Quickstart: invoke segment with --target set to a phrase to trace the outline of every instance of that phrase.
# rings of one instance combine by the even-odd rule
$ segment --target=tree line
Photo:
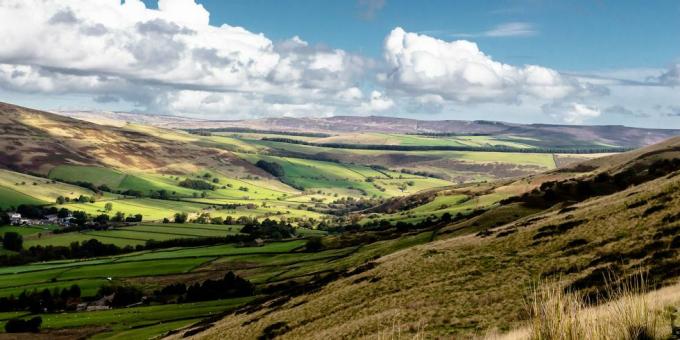
[[[28,311],[34,314],[43,313],[49,313],[58,311],[75,310],[77,305],[80,301],[81,293],[81,288],[76,284],[63,289],[55,288],[51,291],[46,288],[40,291],[35,290],[31,291],[24,290],[17,296],[11,295],[7,297],[0,297],[0,312]]]

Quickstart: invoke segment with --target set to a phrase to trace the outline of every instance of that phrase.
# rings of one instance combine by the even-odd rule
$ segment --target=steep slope
[[[481,335],[492,328],[502,332],[522,325],[527,318],[526,297],[539,280],[561,280],[571,289],[581,291],[592,297],[606,285],[608,279],[623,280],[641,269],[647,272],[647,281],[653,286],[659,287],[676,281],[680,273],[680,173],[677,169],[639,184],[604,195],[592,197],[577,203],[567,202],[479,233],[453,237],[448,234],[429,244],[413,247],[378,259],[369,269],[333,282],[315,292],[293,298],[286,302],[230,315],[206,330],[197,334],[195,338],[251,338],[276,335],[282,338],[346,338],[412,336],[465,338]],[[611,177],[628,169],[638,169],[662,158],[671,163],[680,140],[676,138],[648,149],[600,160],[601,169],[588,168],[588,172],[574,172],[571,177],[561,172],[565,180],[597,178],[597,173],[606,171]],[[652,172],[648,167],[640,176],[648,176]]]
[[[0,133],[3,137],[0,141],[0,167],[22,172],[29,172],[45,175],[55,166],[66,164],[104,166],[122,170],[172,173],[197,171],[202,168],[210,167],[226,173],[238,174],[251,173],[267,177],[267,174],[226,151],[156,137],[142,132],[116,127],[99,125],[58,115],[4,103],[0,103]]]

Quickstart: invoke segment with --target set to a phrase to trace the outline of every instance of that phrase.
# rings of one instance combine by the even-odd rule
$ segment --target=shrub
[[[6,232],[2,240],[3,244],[3,247],[8,250],[16,251],[20,251],[22,249],[23,245],[23,239],[21,235],[15,232]]]
[[[186,213],[176,213],[174,217],[174,222],[177,223],[184,223],[186,222],[188,218],[188,214]]]
[[[39,332],[40,327],[42,323],[42,318],[38,316],[28,320],[16,319],[12,319],[8,321],[5,325],[5,329],[7,333],[21,333],[30,332],[35,333]]]
[[[307,241],[305,245],[306,250],[311,252],[315,252],[323,250],[325,247],[323,243],[323,241],[321,237],[316,236],[314,237],[310,237]]]

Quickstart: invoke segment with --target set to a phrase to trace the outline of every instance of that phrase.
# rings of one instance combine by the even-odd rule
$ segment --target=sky
[[[428,119],[494,120],[523,123],[581,124],[608,124],[662,128],[680,128],[680,1],[569,1],[515,0],[499,1],[295,0],[0,0],[0,100],[46,110],[108,110],[170,114],[212,119],[241,119],[288,116],[376,115]]]

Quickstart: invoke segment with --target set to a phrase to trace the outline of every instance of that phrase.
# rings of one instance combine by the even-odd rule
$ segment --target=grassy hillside
[[[595,146],[621,145],[640,135],[638,130],[614,129],[627,135],[613,138],[609,129],[544,126],[531,127],[485,122],[468,123],[469,134],[406,134],[412,130],[439,131],[431,123],[375,118],[360,118],[368,126],[358,130],[321,133],[243,130],[193,133],[88,116],[101,125],[0,103],[0,128],[8,136],[0,141],[0,206],[4,210],[23,204],[22,211],[45,215],[66,208],[78,218],[70,225],[0,226],[0,235],[10,241],[0,252],[0,300],[8,301],[25,291],[46,294],[78,284],[81,294],[69,304],[90,303],[116,289],[130,289],[136,296],[108,311],[74,311],[63,308],[37,310],[26,305],[0,310],[0,327],[8,318],[42,316],[45,337],[147,338],[161,335],[218,338],[346,338],[379,337],[471,338],[491,332],[503,334],[515,330],[526,333],[528,315],[525,306],[539,282],[558,282],[562,287],[592,299],[607,286],[602,274],[611,273],[617,285],[644,269],[650,288],[658,288],[680,279],[680,203],[680,138],[623,154],[607,155],[528,152],[561,141],[572,147],[584,147],[584,132]],[[265,140],[275,136],[320,143],[381,144],[399,146],[459,146],[480,148],[511,147],[515,150],[387,150],[328,147]],[[190,300],[189,289],[203,289],[224,279],[230,271],[253,286],[246,295],[208,296],[206,301]],[[345,126],[356,120],[334,118],[328,122]],[[11,233],[21,234],[23,244],[12,244]],[[184,283],[185,293],[167,293]],[[375,130],[383,124],[391,124],[391,131]],[[274,120],[283,125],[299,120]],[[535,131],[549,131],[541,139]],[[667,133],[655,131],[650,138]]]
[[[88,165],[115,169],[121,171],[166,172],[193,172],[209,167],[218,169],[226,174],[247,173],[266,175],[229,153],[218,149],[197,146],[180,141],[157,137],[142,131],[111,126],[103,126],[62,116],[3,103],[0,103],[0,128],[4,137],[0,142],[0,166],[22,172],[32,172],[45,175],[54,167],[60,165]]]
[[[316,292],[292,298],[281,306],[260,308],[250,312],[230,315],[213,327],[199,334],[203,338],[219,338],[228,335],[238,338],[252,338],[275,331],[283,338],[325,337],[333,338],[413,336],[438,337],[472,337],[494,329],[502,333],[524,325],[527,311],[524,303],[539,280],[560,280],[569,288],[591,296],[605,287],[608,276],[617,282],[644,271],[649,284],[654,288],[671,283],[680,275],[680,241],[677,235],[680,212],[679,173],[676,169],[668,175],[603,196],[590,198],[578,203],[534,212],[499,226],[480,226],[482,232],[457,236],[444,232],[434,241],[377,259],[375,268],[333,282]],[[604,166],[598,170],[614,174],[623,171],[621,164],[630,169],[660,158],[671,159],[680,140],[676,139],[665,144],[641,151],[597,161]]]

